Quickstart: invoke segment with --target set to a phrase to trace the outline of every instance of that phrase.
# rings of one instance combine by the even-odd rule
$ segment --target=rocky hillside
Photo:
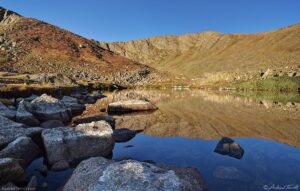
[[[99,45],[96,41],[84,38],[70,32],[44,22],[34,19],[23,17],[13,12],[0,7],[0,71],[6,71],[22,73],[60,73],[72,78],[79,79],[86,81],[92,81],[97,80],[103,82],[111,82],[125,84],[139,84],[148,83],[161,77],[156,70],[145,65],[141,64],[102,48]]]
[[[270,32],[253,34],[223,34],[215,32],[208,32],[184,35],[182,36],[161,36],[140,40],[125,42],[117,42],[109,43],[101,42],[100,45],[104,48],[136,61],[164,71],[170,71],[177,75],[182,74],[188,77],[196,78],[211,74],[230,72],[234,72],[241,73],[253,71],[255,72],[264,71],[269,68],[274,69],[281,69],[286,68],[299,70],[300,64],[300,24],[298,24]]]

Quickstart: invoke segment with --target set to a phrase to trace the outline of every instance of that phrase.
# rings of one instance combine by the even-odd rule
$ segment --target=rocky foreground
[[[77,119],[72,122],[73,117],[79,115],[84,112],[86,108],[86,104],[93,104],[104,96],[98,94],[75,93],[70,96],[64,96],[59,99],[50,96],[46,94],[39,96],[33,95],[26,98],[19,98],[10,100],[9,106],[0,102],[0,181],[1,189],[31,189],[35,190],[48,185],[38,185],[36,176],[28,177],[26,169],[31,162],[40,157],[44,157],[46,163],[36,170],[47,176],[47,170],[56,171],[62,171],[72,167],[77,167],[70,179],[62,190],[172,190],[208,190],[200,172],[193,168],[180,168],[162,165],[158,165],[132,160],[126,160],[114,161],[109,159],[116,143],[121,142],[125,142],[133,138],[139,131],[135,131],[124,128],[122,129],[114,130],[114,119],[110,116],[101,116],[94,118]],[[128,112],[158,109],[155,105],[148,101],[136,100],[127,100],[122,102],[112,103],[108,106],[107,111],[117,111]]]

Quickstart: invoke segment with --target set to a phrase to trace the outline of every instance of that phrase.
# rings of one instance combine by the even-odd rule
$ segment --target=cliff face
[[[100,42],[100,46],[104,48],[141,63],[146,64],[157,69],[171,72],[175,74],[183,74],[189,77],[199,77],[208,73],[225,72],[246,72],[263,70],[267,68],[283,68],[288,67],[297,68],[300,64],[300,24],[270,32],[253,34],[224,34],[213,32],[208,32],[184,35],[182,36],[161,36],[140,40],[125,42],[116,42],[110,43]]]
[[[5,24],[9,24],[14,22],[21,18],[22,17],[18,14],[12,11],[6,9],[2,7],[0,7],[0,22],[2,25]]]
[[[22,17],[15,13],[0,7],[0,71],[12,71],[22,73],[60,73],[73,78],[87,81],[94,80],[111,83],[130,84],[139,84],[148,83],[160,78],[160,73],[151,67],[141,64],[102,48],[96,41],[85,38],[47,23],[34,19]]]

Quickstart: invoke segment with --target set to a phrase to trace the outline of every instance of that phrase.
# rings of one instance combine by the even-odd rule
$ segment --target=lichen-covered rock
[[[65,125],[62,121],[58,120],[51,120],[43,122],[40,126],[43,128],[51,128],[64,127]]]
[[[33,136],[41,133],[42,129],[42,128],[37,127],[27,128],[23,128],[26,127],[22,124],[13,122],[6,118],[0,116],[0,148],[1,148],[6,145],[13,141],[17,138],[23,136],[28,136],[33,137]]]
[[[30,104],[27,102],[23,100],[19,103],[16,115],[16,121],[20,123],[23,123],[29,126],[35,127],[39,125],[41,123],[33,116],[34,115],[27,110],[31,110],[27,107],[30,107]]]
[[[50,165],[52,165],[60,161],[64,160],[70,163],[77,162],[84,159],[94,156],[105,156],[110,155],[114,146],[114,141],[112,135],[113,132],[111,126],[107,122],[101,121],[85,124],[81,124],[74,128],[64,127],[57,128],[51,129],[47,129],[42,132],[42,137],[45,147],[47,158]]]
[[[1,101],[0,103],[0,115],[1,115],[7,118],[12,119],[16,116],[16,111],[13,110],[4,105]]]
[[[203,180],[201,175],[197,170],[190,168],[182,168],[173,170],[174,167],[158,166],[148,163],[131,160],[115,161],[110,160],[100,157],[95,158],[91,158],[80,163],[69,180],[64,187],[63,191],[79,190],[83,191],[88,190],[104,190],[108,191],[123,190],[138,191],[142,190],[147,191],[198,191],[207,190],[207,186]],[[194,176],[191,176],[187,179],[186,173],[190,173]]]
[[[115,120],[112,116],[108,116],[101,115],[97,116],[82,118],[78,118],[73,120],[73,124],[78,125],[84,123],[89,123],[97,121],[105,121],[109,123],[112,127],[114,130],[115,126]]]
[[[31,102],[32,109],[31,113],[32,112],[37,119],[43,122],[43,121],[54,120],[60,120],[64,122],[66,122],[70,121],[71,117],[71,113],[69,109],[60,101],[57,99],[52,97],[45,94],[44,94],[39,97],[35,99]]]
[[[68,96],[64,96],[61,100],[61,102],[65,105],[71,110],[72,116],[75,116],[80,114],[84,111],[86,107],[82,104],[79,104],[78,99],[73,97]]]
[[[156,110],[157,108],[154,104],[148,101],[140,100],[128,100],[124,101],[120,101],[108,104],[108,112],[113,114],[114,113],[124,113],[137,111],[141,111]]]
[[[0,158],[0,185],[5,184],[11,182],[17,182],[24,181],[26,177],[26,174],[24,170],[20,164],[19,164],[18,160],[10,158]]]
[[[39,148],[31,139],[32,138],[22,136],[18,138],[12,142],[6,147],[2,150],[0,152],[0,158],[8,158],[21,159],[21,164],[23,164],[26,166],[28,165],[36,158],[41,154],[41,152]]]
[[[242,158],[244,153],[244,149],[238,144],[233,140],[232,139],[227,137],[223,137],[218,143],[214,151],[215,152],[223,155],[227,155],[235,158],[240,159]]]

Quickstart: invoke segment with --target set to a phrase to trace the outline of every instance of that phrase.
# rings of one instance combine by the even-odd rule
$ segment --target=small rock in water
[[[113,132],[113,136],[115,141],[118,142],[126,142],[130,140],[135,137],[136,133],[137,132],[129,129],[123,128],[121,129],[115,129]]]
[[[120,101],[108,104],[108,113],[115,114],[119,114],[130,112],[139,111],[143,111],[154,110],[158,109],[154,104],[148,101],[140,100],[129,100],[125,101]]]
[[[51,170],[56,171],[61,171],[65,170],[69,168],[69,163],[67,161],[63,160],[59,161],[55,163],[52,165]]]
[[[244,153],[244,149],[238,144],[232,140],[233,139],[227,137],[223,137],[218,143],[214,151],[215,152],[223,155],[227,155],[235,158],[240,159],[243,157]]]

